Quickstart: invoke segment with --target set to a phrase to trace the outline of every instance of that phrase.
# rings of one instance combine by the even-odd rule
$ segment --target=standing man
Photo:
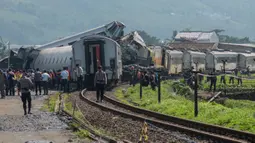
[[[67,92],[67,88],[68,82],[69,72],[68,72],[66,67],[65,66],[61,72],[60,77],[61,75],[61,80],[63,88],[64,88],[64,92]]]
[[[30,78],[27,77],[25,73],[24,73],[18,83],[18,88],[21,92],[21,97],[23,104],[24,114],[25,116],[27,114],[26,107],[27,109],[26,102],[28,102],[28,114],[31,114],[31,94],[30,90],[33,88],[33,84]]]
[[[41,82],[42,76],[40,71],[39,68],[37,68],[35,74],[34,75],[35,87],[36,95],[38,95],[37,92],[38,94],[38,88],[39,90],[39,95],[42,95],[41,94]]]
[[[50,75],[48,74],[46,70],[44,70],[44,73],[42,75],[42,80],[44,92],[44,95],[48,95],[48,86],[49,82],[48,84],[49,80],[50,79],[51,79]]]
[[[215,71],[215,69],[213,69],[213,73],[212,71],[210,75],[211,77],[210,89],[210,93],[212,89],[212,85],[214,87],[213,90],[214,93],[216,90],[217,77]]]
[[[8,73],[8,77],[7,81],[8,79],[8,84],[10,96],[15,96],[15,82],[14,79],[15,81],[15,76],[14,71],[13,73],[11,69],[10,68]]]
[[[0,87],[1,99],[4,99],[5,98],[5,94],[4,93],[6,80],[5,76],[2,70],[0,70]]]
[[[83,70],[81,66],[78,65],[80,64],[76,64],[75,75],[76,73],[77,81],[77,90],[81,90],[83,87],[82,83],[83,79]]]
[[[97,94],[97,102],[99,102],[99,98],[100,100],[102,102],[104,94],[105,85],[107,84],[107,78],[106,73],[102,70],[102,66],[98,66],[98,70],[95,75],[94,82],[94,86],[96,87],[97,91],[96,90]],[[101,94],[101,100],[99,97],[100,97]]]

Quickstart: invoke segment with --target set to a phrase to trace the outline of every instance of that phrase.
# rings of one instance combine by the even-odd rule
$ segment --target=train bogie
[[[189,51],[185,51],[183,54],[183,68],[182,66],[183,71],[192,70],[190,69],[199,70],[204,70],[205,68],[205,58],[206,54],[201,52]]]
[[[104,36],[94,35],[93,36],[89,36],[85,37],[78,41],[74,43],[72,47],[73,49],[73,65],[78,64],[79,64],[83,67],[84,67],[86,74],[85,79],[87,83],[86,84],[90,86],[93,85],[93,80],[94,76],[97,71],[97,67],[100,65],[102,66],[104,71],[107,73],[108,79],[109,80],[119,80],[122,74],[122,64],[121,57],[122,53],[121,52],[120,45],[115,41],[111,39]]]
[[[182,72],[182,59],[183,53],[181,51],[173,50],[166,50],[164,63],[164,67],[168,70],[168,74],[177,74]]]
[[[206,59],[206,70],[210,71],[214,69],[217,71],[222,71],[224,68],[224,62],[225,64],[225,70],[230,71],[230,70],[234,70],[237,66],[237,61],[238,53],[232,52],[223,52],[217,51],[213,51],[208,53],[207,52]]]

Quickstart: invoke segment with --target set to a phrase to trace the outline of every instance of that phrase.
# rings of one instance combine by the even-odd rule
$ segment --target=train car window
[[[67,63],[67,58],[66,56],[64,63]]]
[[[48,64],[50,64],[52,58],[50,58]]]
[[[56,64],[58,64],[58,60],[59,60],[57,57]]]
[[[55,60],[55,58],[53,58],[52,64],[54,64]]]
[[[45,60],[45,64],[47,64],[47,57]]]
[[[61,58],[60,63],[62,63],[63,59],[64,58]]]

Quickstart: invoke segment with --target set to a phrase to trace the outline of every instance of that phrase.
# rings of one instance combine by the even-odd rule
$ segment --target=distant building
[[[187,41],[199,43],[219,43],[219,38],[217,34],[213,31],[206,32],[198,31],[184,31],[177,33],[177,34],[174,39],[176,43],[185,42]]]

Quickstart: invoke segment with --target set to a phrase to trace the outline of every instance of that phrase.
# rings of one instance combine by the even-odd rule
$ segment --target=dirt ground
[[[81,142],[88,143],[88,141],[78,141],[74,139],[76,138],[70,131],[63,129],[53,129],[49,130],[29,131],[14,132],[12,131],[4,131],[0,126],[0,143],[24,143],[28,141],[36,141],[38,142],[49,143],[50,141],[54,143],[61,143],[76,142],[74,143]],[[23,119],[24,115],[23,114],[22,103],[20,99],[20,97],[16,96],[14,97],[7,97],[4,99],[0,99],[0,117],[15,117]],[[42,107],[43,103],[43,102],[46,97],[34,98],[33,96],[32,105],[32,111],[33,115],[40,114],[40,108]],[[11,120],[7,121],[5,120],[1,122],[5,125],[4,121],[7,124],[11,124]]]

